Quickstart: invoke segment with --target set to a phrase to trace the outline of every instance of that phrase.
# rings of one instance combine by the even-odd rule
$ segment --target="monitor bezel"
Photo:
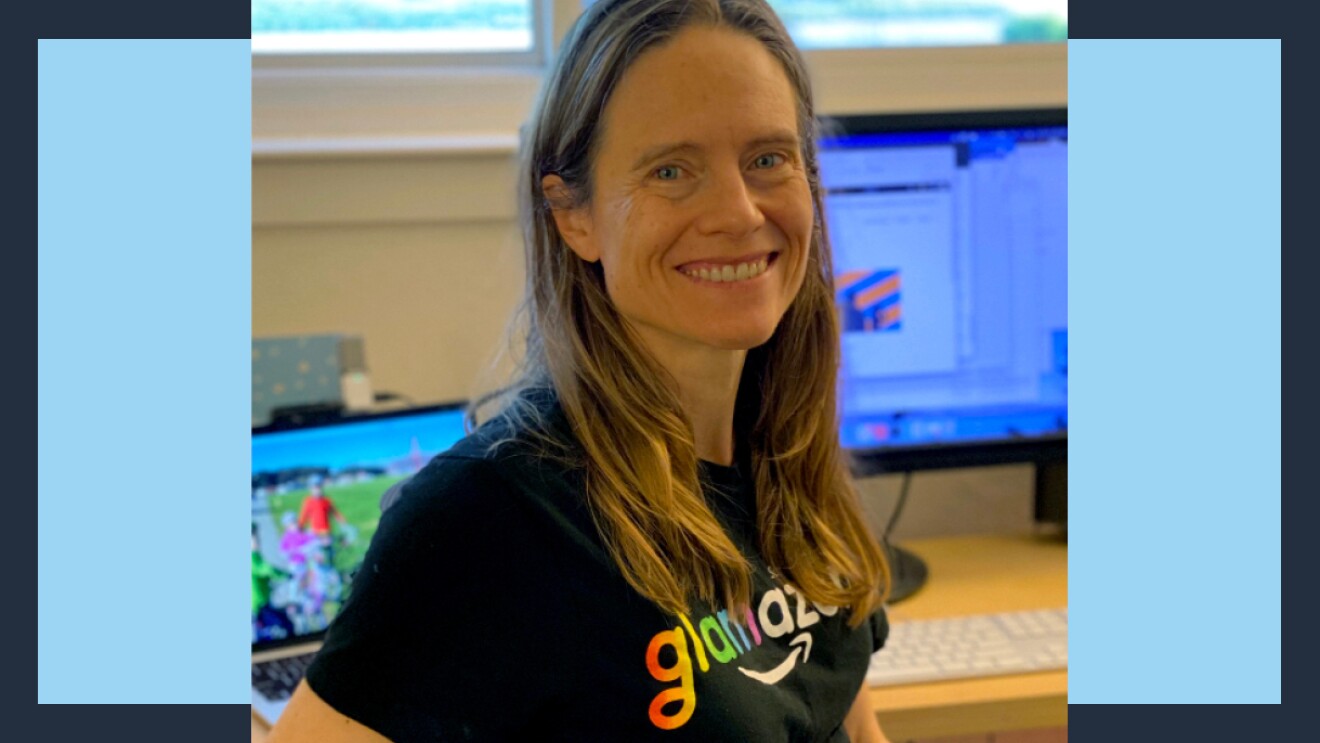
[[[1067,107],[1050,107],[1046,108],[1027,108],[910,112],[886,114],[857,114],[823,115],[819,117],[825,124],[821,136],[827,140],[838,135],[881,134],[913,131],[931,131],[969,129],[1015,128],[1067,126]]]
[[[274,433],[280,433],[354,424],[364,422],[369,422],[458,410],[464,410],[468,405],[468,401],[451,401],[389,410],[361,412],[343,412],[337,417],[326,418],[322,417],[295,422],[273,422],[250,428],[253,437]]]

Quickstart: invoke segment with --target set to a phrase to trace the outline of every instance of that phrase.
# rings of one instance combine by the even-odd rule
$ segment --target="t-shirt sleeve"
[[[424,740],[485,740],[510,737],[544,704],[537,679],[537,638],[530,637],[520,600],[516,539],[526,514],[492,465],[482,460],[440,457],[412,479],[382,518],[352,585],[350,595],[307,673],[308,685],[334,709],[397,742]]]
[[[387,488],[380,501],[380,510],[382,513],[390,509],[402,494],[402,490],[411,480],[413,476],[408,476],[396,482]]]
[[[868,619],[872,640],[872,653],[876,652],[883,648],[887,639],[889,632],[889,624],[887,618],[887,614],[883,606],[878,606]]]

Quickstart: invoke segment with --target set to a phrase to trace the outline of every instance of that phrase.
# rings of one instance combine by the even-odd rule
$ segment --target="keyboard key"
[[[277,701],[289,699],[304,675],[316,653],[307,654],[277,659],[252,665],[253,688],[259,693],[268,699]]]
[[[901,622],[894,623],[885,648],[873,656],[867,675],[868,683],[876,686],[988,676],[1044,670],[1067,669],[1067,609],[1059,609]]]

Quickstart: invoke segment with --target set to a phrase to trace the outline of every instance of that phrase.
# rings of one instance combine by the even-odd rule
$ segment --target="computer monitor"
[[[818,146],[827,225],[833,247],[837,305],[842,326],[841,437],[859,475],[1018,462],[1037,463],[1037,518],[1066,523],[1066,488],[1067,396],[1067,109],[1037,109],[839,117],[829,120]]]
[[[448,449],[465,435],[463,403],[418,407],[400,411],[254,428],[252,434],[253,635],[253,651],[319,639],[340,608],[380,520],[380,500],[390,486],[420,470],[431,458]]]

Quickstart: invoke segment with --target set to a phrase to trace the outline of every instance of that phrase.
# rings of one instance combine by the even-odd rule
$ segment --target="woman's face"
[[[591,204],[572,212],[555,212],[561,233],[582,259],[601,262],[608,294],[616,308],[654,352],[700,347],[742,351],[766,343],[800,288],[805,273],[813,221],[813,204],[800,150],[795,92],[779,62],[755,39],[727,28],[689,27],[664,45],[647,51],[625,72],[604,111]],[[548,191],[558,179],[550,175],[545,182]]]

